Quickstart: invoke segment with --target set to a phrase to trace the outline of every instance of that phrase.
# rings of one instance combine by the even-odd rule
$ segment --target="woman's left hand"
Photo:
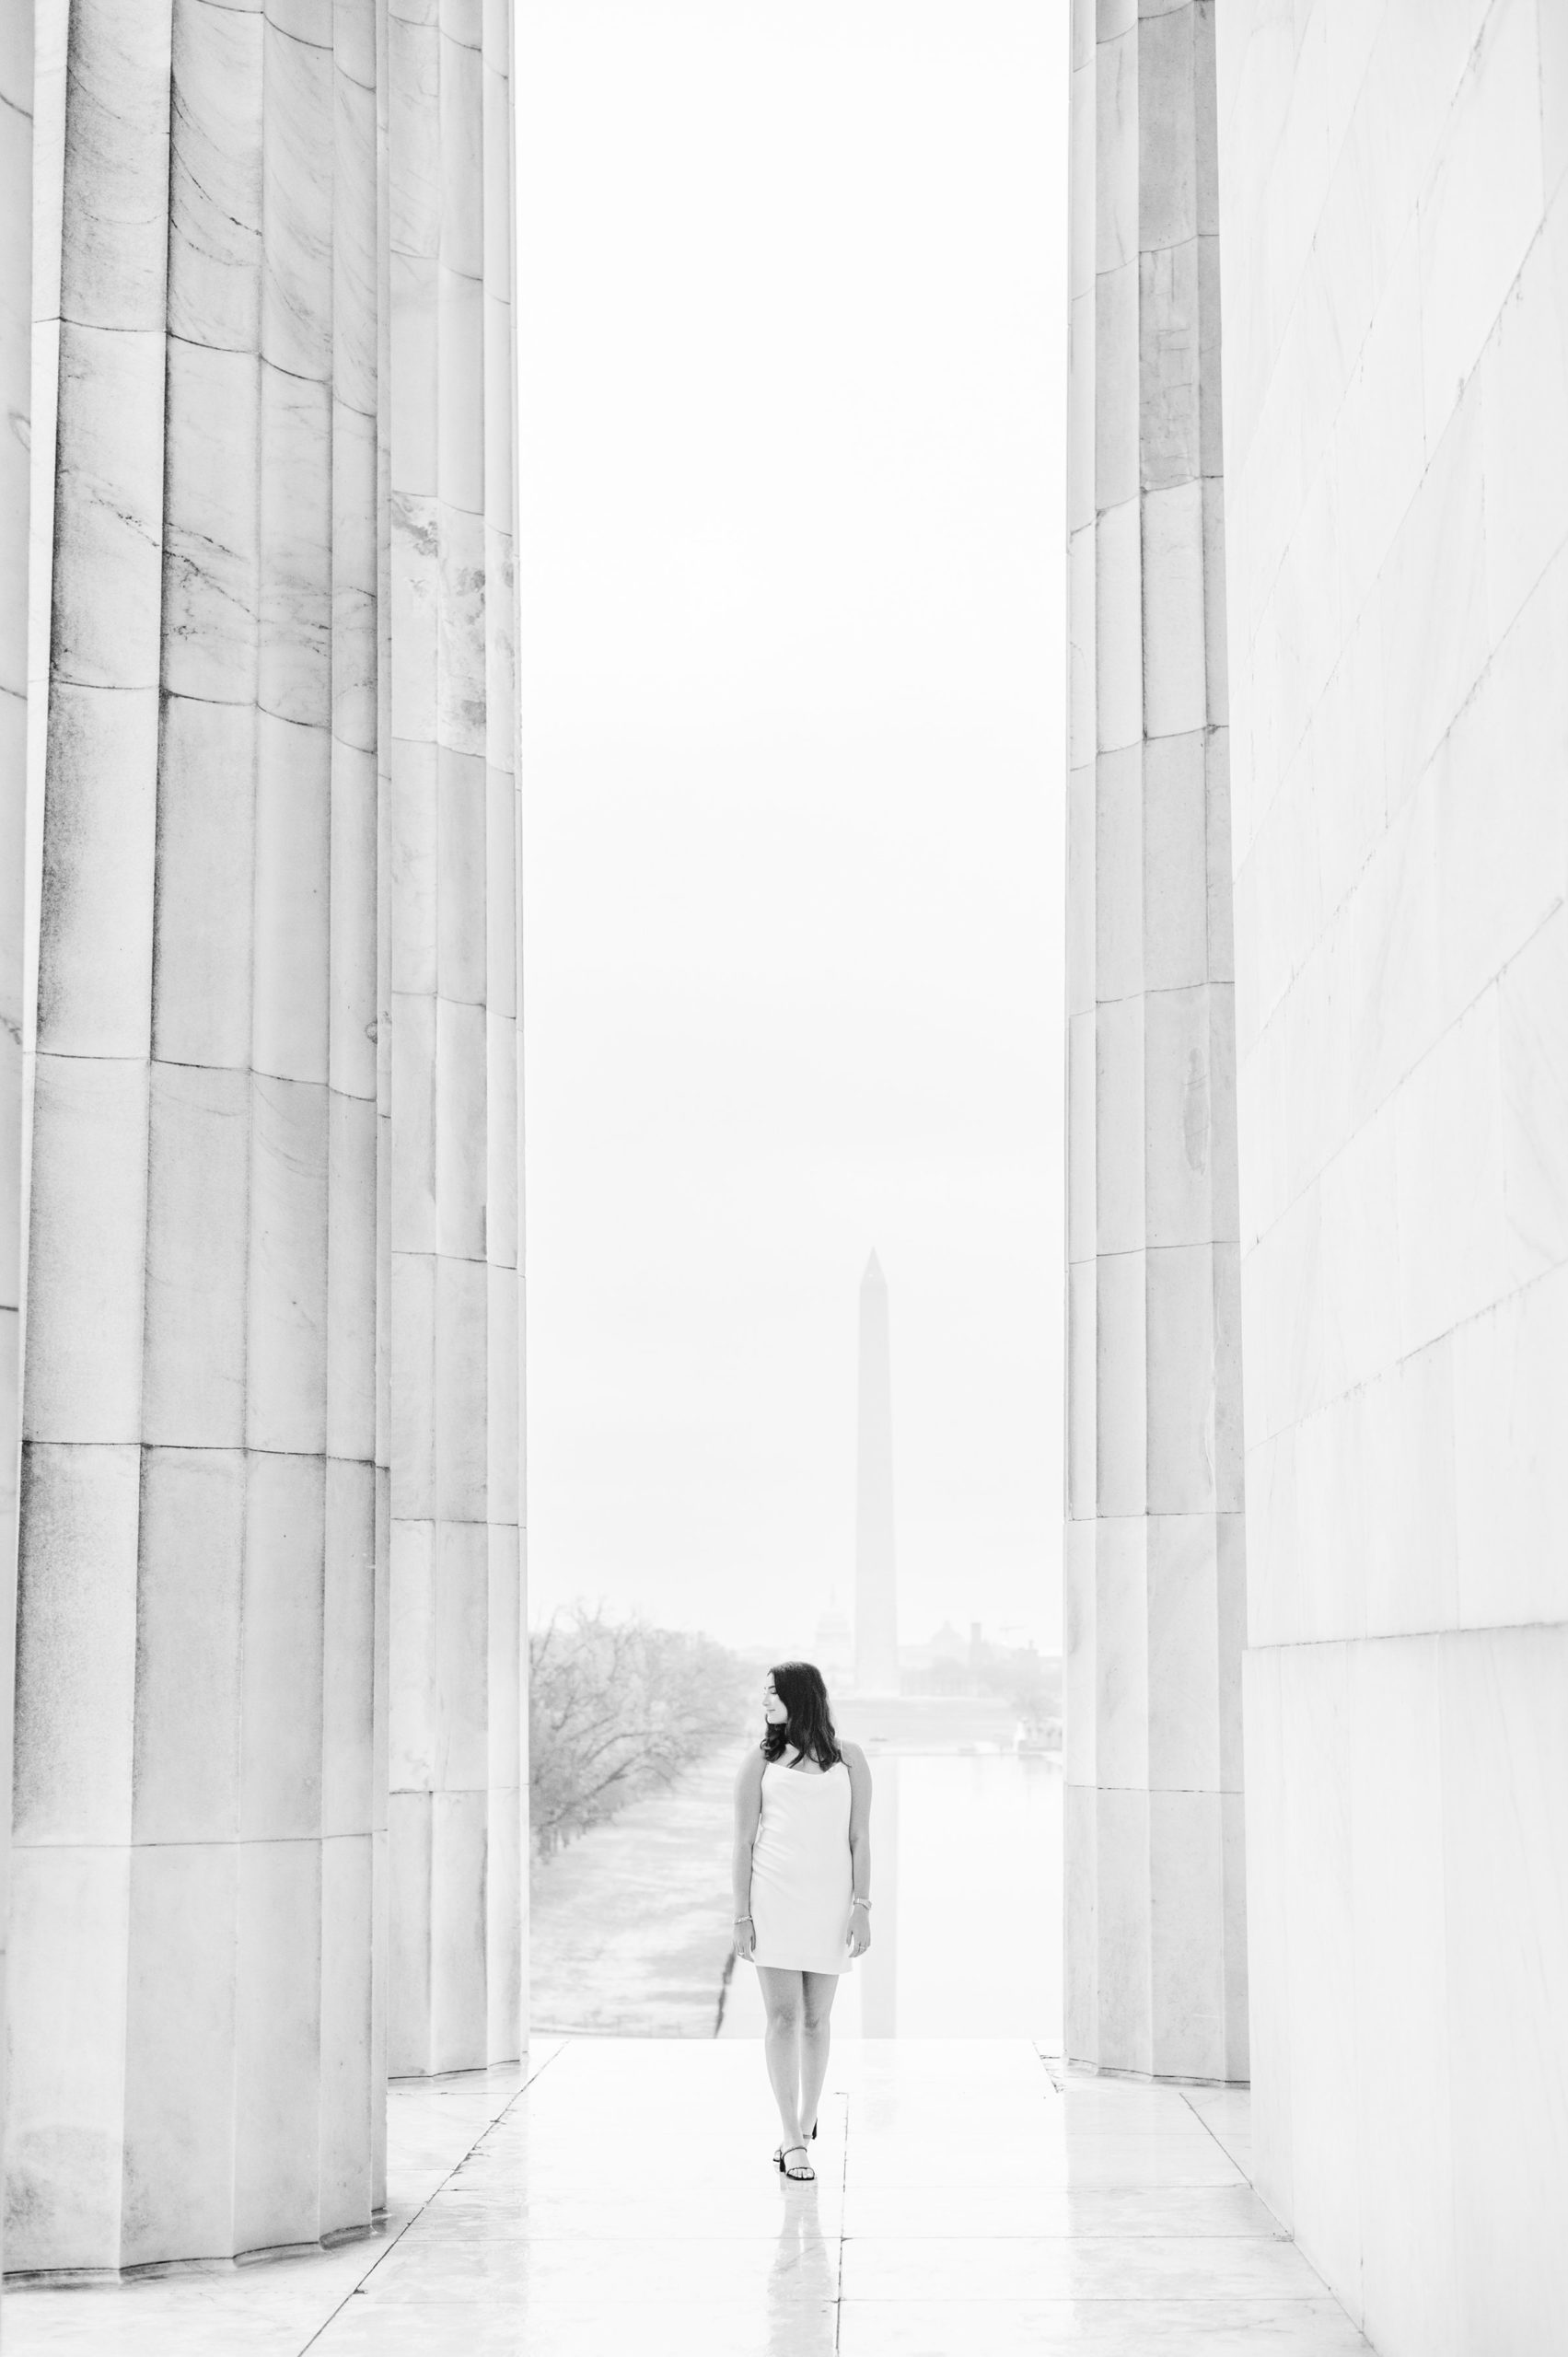
[[[852,1958],[860,1956],[868,1950],[871,1941],[869,1910],[855,1905],[851,1911],[848,1939],[849,1953]]]

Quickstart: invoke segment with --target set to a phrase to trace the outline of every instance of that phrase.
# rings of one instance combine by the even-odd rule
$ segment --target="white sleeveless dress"
[[[755,1938],[754,1964],[828,1974],[840,1974],[851,1968],[847,1946],[852,1895],[852,1866],[849,1844],[851,1786],[848,1767],[842,1760],[820,1773],[798,1771],[779,1761],[767,1763],[762,1775],[761,1820],[753,1849],[750,1901]]]

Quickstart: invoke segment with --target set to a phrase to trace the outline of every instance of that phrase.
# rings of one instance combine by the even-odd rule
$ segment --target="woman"
[[[869,1947],[871,1777],[861,1747],[836,1740],[822,1675],[809,1663],[789,1662],[773,1667],[763,1689],[765,1736],[742,1766],[736,1785],[734,1864],[735,1954],[756,1965],[767,2015],[764,2054],[784,2134],[774,2163],[793,2181],[810,2181],[815,2177],[803,2131],[814,2137],[830,2048],[830,2016],[840,1974]]]

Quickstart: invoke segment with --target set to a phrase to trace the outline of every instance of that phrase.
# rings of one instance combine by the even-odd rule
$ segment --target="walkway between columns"
[[[386,2236],[326,2254],[92,2290],[12,2291],[4,2309],[6,2357],[600,2357],[627,2345],[650,2357],[1043,2357],[1062,2351],[1194,2357],[1348,2357],[1368,2346],[1251,2191],[1231,2151],[1245,2158],[1246,2096],[1062,2075],[1021,2040],[842,2041],[834,2059],[811,2187],[785,2187],[767,2159],[774,2137],[754,2043],[583,2040],[539,2049],[520,2096],[516,2070],[392,2090],[392,2201]]]

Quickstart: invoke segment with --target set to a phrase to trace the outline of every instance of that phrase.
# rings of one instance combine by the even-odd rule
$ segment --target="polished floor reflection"
[[[1142,2357],[1344,2357],[1368,2347],[1247,2184],[1245,2096],[1067,2077],[1023,2040],[845,2041],[834,2056],[811,2186],[787,2186],[769,2164],[776,2139],[753,2044],[574,2040],[536,2050],[526,2087],[514,2071],[392,2093],[392,2200],[384,2236],[328,2253],[92,2289],[10,2291],[4,2308],[6,2357],[68,2351],[88,2357],[227,2357],[227,2351],[319,2357],[598,2357],[628,2344],[653,2357],[1030,2357],[1069,2350]]]

